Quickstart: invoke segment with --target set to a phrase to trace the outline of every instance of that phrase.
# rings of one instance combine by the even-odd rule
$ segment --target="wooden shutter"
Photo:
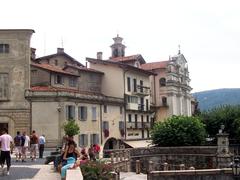
[[[83,107],[83,117],[86,121],[87,119],[87,107]]]
[[[88,146],[88,134],[85,134],[84,137],[84,146]]]
[[[93,144],[93,135],[95,134],[90,134],[90,143]]]
[[[67,105],[65,106],[66,112],[66,120],[69,120],[69,106]]]

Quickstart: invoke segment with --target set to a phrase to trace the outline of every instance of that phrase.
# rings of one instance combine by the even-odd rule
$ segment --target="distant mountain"
[[[211,90],[193,93],[193,96],[197,99],[199,103],[199,107],[201,111],[206,110],[207,110],[223,105],[235,105],[240,104],[240,88],[231,88],[229,89],[221,89]]]

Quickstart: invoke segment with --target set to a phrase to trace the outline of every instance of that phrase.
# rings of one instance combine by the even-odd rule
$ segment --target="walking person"
[[[22,151],[22,162],[26,162],[28,147],[29,149],[30,140],[29,136],[26,135],[26,132],[23,132],[21,143]]]
[[[45,135],[41,135],[39,138],[39,158],[43,158],[44,147],[46,140],[45,139]]]
[[[36,161],[36,155],[38,147],[38,137],[35,131],[36,130],[33,130],[31,135],[30,138],[30,154],[32,162],[33,160]]]
[[[17,153],[15,153],[16,157],[16,162],[20,161],[21,159],[21,155],[22,151],[21,142],[22,138],[19,131],[17,131],[17,134],[14,139],[15,152]]]
[[[1,149],[1,153],[0,162],[2,169],[4,166],[6,160],[7,167],[7,171],[6,175],[10,175],[9,174],[11,163],[11,156],[10,154],[12,153],[13,141],[12,137],[9,135],[6,128],[4,128],[2,132],[4,133],[0,136]]]

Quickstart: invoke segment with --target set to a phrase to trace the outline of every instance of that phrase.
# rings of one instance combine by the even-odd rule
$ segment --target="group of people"
[[[16,161],[17,162],[19,161],[26,162],[28,149],[29,151],[30,149],[30,157],[32,161],[35,161],[37,157],[37,149],[39,149],[39,158],[43,158],[44,146],[46,140],[44,134],[39,137],[38,136],[34,130],[32,132],[30,136],[30,138],[24,131],[22,134],[18,131],[17,130],[17,135],[13,139],[8,133],[7,129],[3,129],[1,133],[0,140],[0,147],[1,151],[0,158],[0,162],[1,168],[3,168],[6,161],[7,168],[7,172],[6,175],[9,175],[9,172],[11,164],[11,154],[13,153],[13,149],[15,149]]]
[[[45,142],[46,142],[44,134],[38,137],[38,136],[35,131],[34,129],[31,134],[30,137],[24,132],[23,132],[22,136],[18,130],[17,134],[14,139],[14,143],[16,155],[16,162],[20,161],[25,162],[26,162],[27,154],[28,150],[30,150],[30,157],[32,161],[35,161],[37,157],[37,150],[39,150],[39,158],[43,158],[44,146]]]
[[[55,168],[59,170],[61,173],[62,180],[66,178],[66,173],[67,169],[73,168],[77,167],[86,162],[90,159],[95,161],[98,157],[99,159],[100,146],[96,144],[91,145],[89,149],[88,148],[88,153],[87,153],[85,148],[81,148],[81,150],[79,151],[76,144],[73,139],[73,137],[68,137],[66,141],[64,143],[62,150],[61,155],[56,158],[54,162],[54,164]]]

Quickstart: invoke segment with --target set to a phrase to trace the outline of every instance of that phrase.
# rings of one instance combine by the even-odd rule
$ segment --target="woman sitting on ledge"
[[[64,163],[61,169],[61,175],[62,179],[65,179],[66,175],[67,168],[68,169],[73,168],[76,161],[79,156],[80,158],[80,154],[76,147],[76,144],[72,143],[74,142],[69,142],[64,153],[63,160],[67,163]]]

